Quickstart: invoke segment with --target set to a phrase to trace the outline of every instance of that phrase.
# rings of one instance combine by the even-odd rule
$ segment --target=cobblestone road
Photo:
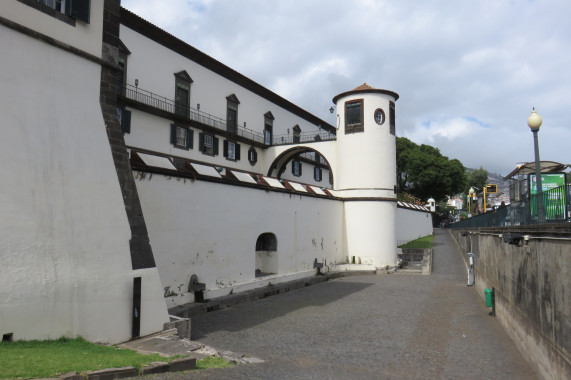
[[[223,350],[245,353],[266,360],[263,364],[238,365],[231,368],[196,371],[183,374],[168,374],[157,376],[163,379],[181,379],[186,378],[207,379],[536,379],[536,375],[521,355],[494,317],[489,316],[483,301],[473,288],[466,286],[466,270],[458,248],[445,230],[435,230],[435,244],[432,275],[397,274],[347,277],[196,317],[192,321],[193,339]]]

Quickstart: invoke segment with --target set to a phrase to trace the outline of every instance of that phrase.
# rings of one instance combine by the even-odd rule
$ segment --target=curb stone
[[[190,370],[192,370],[196,368],[196,358],[188,357],[186,358],[176,359],[170,362],[169,365],[169,371],[174,372]]]
[[[115,368],[111,368],[94,371],[87,372],[86,376],[88,380],[107,380],[138,376],[139,372],[135,367],[129,366],[130,367]]]
[[[165,373],[169,371],[169,363],[165,362],[153,362],[141,369],[141,375]]]

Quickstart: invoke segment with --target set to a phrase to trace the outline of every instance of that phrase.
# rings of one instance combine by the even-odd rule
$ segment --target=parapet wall
[[[397,245],[403,244],[408,242],[425,236],[432,235],[433,231],[432,216],[430,212],[425,210],[419,210],[403,207],[398,204],[396,212],[396,235]]]
[[[528,239],[518,240],[516,245],[505,242],[504,236],[511,231],[507,229],[499,229],[495,231],[468,231],[454,230],[450,231],[464,252],[473,252],[475,256],[476,278],[476,286],[480,294],[484,297],[484,288],[495,288],[496,316],[516,344],[518,348],[543,377],[547,379],[571,379],[571,292],[570,288],[571,268],[571,239],[567,236],[541,236],[538,230],[520,233]]]

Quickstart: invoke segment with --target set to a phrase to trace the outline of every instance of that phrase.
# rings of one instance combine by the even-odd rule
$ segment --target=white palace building
[[[160,331],[169,319],[168,309],[195,301],[194,286],[200,285],[206,299],[317,275],[316,265],[330,271],[360,267],[377,268],[394,267],[397,262],[397,243],[433,233],[429,209],[396,202],[395,104],[399,96],[394,92],[363,85],[333,97],[336,122],[333,126],[120,6],[120,0],[8,0],[0,2],[0,46],[3,52],[0,79],[1,160],[0,221],[0,332],[4,341],[81,336],[91,341],[114,343]]]

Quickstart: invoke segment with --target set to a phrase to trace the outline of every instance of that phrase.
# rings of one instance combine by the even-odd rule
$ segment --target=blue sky
[[[416,142],[433,145],[450,158],[457,158],[467,167],[481,167],[505,175],[519,163],[533,160],[533,137],[526,123],[533,106],[544,119],[539,135],[541,158],[571,164],[571,42],[571,2],[567,0],[459,0],[391,1],[359,0],[350,1],[334,0],[199,0],[122,0],[123,6],[307,110],[332,123],[333,118],[329,111],[334,96],[367,82],[371,86],[397,92],[400,96],[397,105],[397,135],[407,137]]]

